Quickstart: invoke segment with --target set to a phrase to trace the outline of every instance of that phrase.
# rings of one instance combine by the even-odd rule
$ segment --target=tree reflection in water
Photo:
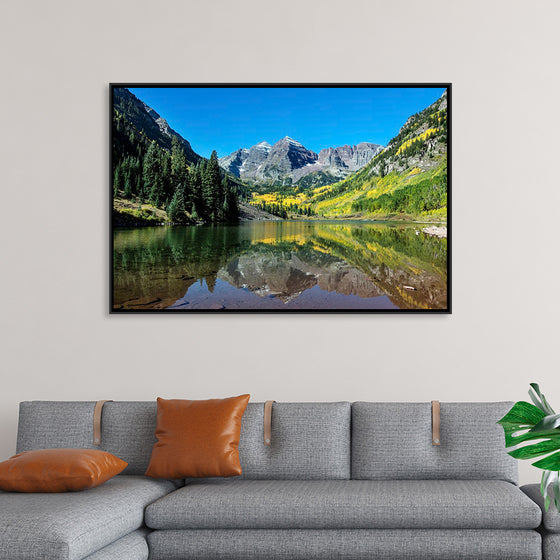
[[[343,308],[345,295],[354,308],[396,307],[403,309],[445,309],[447,305],[447,240],[425,236],[414,223],[407,225],[380,223],[305,221],[281,221],[277,222],[251,222],[239,225],[223,226],[139,228],[116,230],[114,236],[114,304],[116,309],[158,309],[170,307],[185,309],[210,307],[241,308],[327,308],[336,300],[336,308]],[[213,297],[217,284],[222,284],[220,294]]]

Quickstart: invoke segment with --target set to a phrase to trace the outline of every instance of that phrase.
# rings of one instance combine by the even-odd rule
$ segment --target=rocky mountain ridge
[[[442,156],[446,156],[447,152],[447,92],[424,110],[408,118],[395,137],[391,140],[380,156],[369,166],[374,174],[383,175],[393,172],[401,173],[415,168],[425,171],[440,165]]]
[[[178,133],[170,127],[166,120],[162,118],[159,114],[127,89],[115,87],[113,90],[113,106],[114,110],[123,115],[134,127],[138,132],[143,134],[148,138],[155,141],[160,147],[170,150],[172,138],[175,137],[179,140],[185,153],[188,163],[197,163],[203,158],[193,150],[189,142]]]
[[[362,142],[354,146],[347,145],[322,149],[318,154],[306,148],[299,142],[290,137],[286,136],[272,145],[267,142],[261,142],[250,148],[242,148],[225,157],[219,158],[220,166],[243,180],[254,182],[267,183],[271,185],[286,185],[295,184],[303,178],[316,173],[316,180],[313,184],[323,183],[341,179],[367,165],[384,148],[376,143]]]

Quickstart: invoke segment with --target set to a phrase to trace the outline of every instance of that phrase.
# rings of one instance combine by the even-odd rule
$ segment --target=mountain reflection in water
[[[384,294],[367,275],[344,262],[324,254],[304,248],[299,251],[295,250],[289,251],[281,250],[276,252],[268,248],[258,247],[231,261],[219,271],[218,278],[227,282],[237,288],[245,288],[256,294],[267,296],[273,295],[285,302],[292,300],[306,290],[318,285],[322,290],[347,295],[356,295],[363,298],[376,297]]]
[[[447,305],[447,240],[426,236],[414,225],[350,222],[296,221],[254,222],[228,226],[197,226],[119,229],[114,232],[114,309],[355,309],[445,309]]]

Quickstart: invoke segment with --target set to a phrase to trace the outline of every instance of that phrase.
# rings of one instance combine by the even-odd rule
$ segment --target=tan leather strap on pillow
[[[265,401],[264,410],[264,445],[271,446],[271,432],[272,410],[272,406],[275,401],[271,400]]]
[[[440,405],[439,401],[431,401],[432,409],[432,444],[436,446],[440,446]]]
[[[103,407],[106,402],[112,402],[112,400],[100,400],[95,403],[93,419],[93,445],[100,445],[101,441],[101,420]]]

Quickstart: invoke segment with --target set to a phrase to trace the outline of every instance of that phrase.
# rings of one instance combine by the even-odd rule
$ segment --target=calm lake
[[[166,226],[115,229],[113,260],[114,285],[113,300],[115,310],[136,309],[168,309],[172,310],[231,309],[309,310],[314,309],[445,309],[447,305],[447,240],[429,236],[421,232],[423,225],[414,224],[342,221],[253,221],[237,225],[209,226]]]

